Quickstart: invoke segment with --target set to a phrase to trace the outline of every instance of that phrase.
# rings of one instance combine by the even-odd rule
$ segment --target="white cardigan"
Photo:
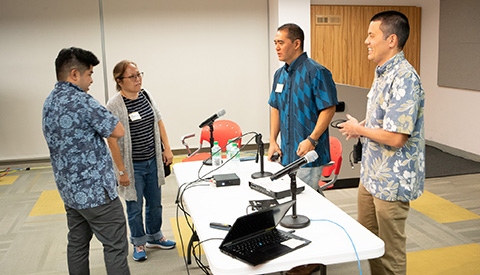
[[[119,92],[107,101],[107,109],[117,116],[125,129],[125,135],[118,139],[118,143],[123,162],[129,177],[130,182],[130,186],[117,186],[118,194],[127,201],[137,201],[137,196],[135,186],[133,163],[132,156],[132,147],[129,124],[127,109],[121,94]],[[165,183],[164,169],[161,144],[161,138],[158,123],[161,119],[160,111],[148,91],[142,90],[150,100],[150,104],[153,110],[155,122],[154,125],[155,145],[157,165],[158,181],[158,185],[159,187]],[[117,166],[114,165],[116,171],[118,172]]]

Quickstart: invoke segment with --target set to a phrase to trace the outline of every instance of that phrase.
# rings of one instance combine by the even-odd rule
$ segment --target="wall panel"
[[[269,94],[268,49],[273,46],[268,39],[267,1],[247,0],[240,3],[233,0],[125,1],[103,0],[107,75],[103,75],[103,63],[96,67],[90,93],[101,102],[105,103],[104,81],[108,81],[109,96],[115,93],[112,75],[113,66],[122,59],[130,59],[136,62],[145,73],[144,86],[154,94],[154,98],[159,104],[173,149],[183,149],[179,138],[184,134],[194,132],[198,135],[189,142],[192,147],[198,145],[200,130],[198,124],[223,107],[227,112],[224,118],[236,121],[244,131],[257,131],[269,136],[268,98]],[[99,0],[87,0],[79,2],[51,0],[4,0],[0,12],[0,34],[2,38],[0,57],[4,62],[0,69],[0,117],[0,145],[0,160],[29,159],[49,157],[41,128],[41,110],[45,99],[55,84],[54,60],[60,49],[74,45],[93,51],[101,61],[103,61],[100,29]]]
[[[11,159],[42,158],[48,156],[48,149],[42,133],[41,121],[43,102],[53,88],[56,80],[55,74],[54,61],[61,48],[76,46],[88,49],[96,53],[100,60],[101,51],[98,0],[72,1],[44,0],[40,1],[30,0],[2,0],[2,6],[0,10],[0,32],[1,42],[0,59],[3,63],[0,67],[0,160]],[[101,67],[96,67],[94,75],[94,82],[91,87],[91,94],[99,100],[103,100],[103,77]]]

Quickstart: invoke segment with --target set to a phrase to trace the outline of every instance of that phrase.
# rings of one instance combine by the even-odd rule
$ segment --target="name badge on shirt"
[[[282,93],[284,86],[284,84],[277,83],[275,91],[277,93]]]
[[[130,113],[129,116],[132,122],[133,121],[140,120],[141,118],[140,114],[137,112],[132,112],[134,113]]]

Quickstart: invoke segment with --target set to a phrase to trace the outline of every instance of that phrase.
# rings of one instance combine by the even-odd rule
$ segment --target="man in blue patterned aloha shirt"
[[[93,67],[100,63],[97,58],[92,52],[72,47],[60,51],[55,61],[57,80],[55,87],[45,101],[43,109],[43,132],[49,148],[51,161],[57,187],[64,202],[69,230],[67,252],[69,274],[89,274],[89,244],[93,234],[103,243],[105,264],[108,274],[130,274],[127,260],[128,250],[128,244],[126,234],[126,224],[123,207],[118,197],[116,189],[117,180],[113,167],[111,154],[103,138],[111,137],[122,137],[124,133],[124,128],[117,118],[113,115],[95,99],[87,93],[92,82]]]
[[[410,206],[409,202],[415,200],[423,193],[425,172],[424,104],[425,95],[418,74],[405,58],[403,48],[409,36],[409,24],[406,16],[397,11],[385,11],[372,17],[365,42],[368,49],[368,59],[377,64],[374,81],[368,96],[366,119],[360,123],[354,118],[347,114],[348,122],[339,125],[341,132],[349,138],[362,138],[363,148],[360,184],[358,192],[358,221],[385,242],[385,254],[377,259],[370,260],[371,274],[406,274],[406,240],[405,225]]]

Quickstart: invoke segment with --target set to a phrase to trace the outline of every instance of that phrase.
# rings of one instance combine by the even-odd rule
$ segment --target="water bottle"
[[[231,160],[230,160],[233,166],[238,166],[240,162],[240,151],[237,143],[232,143],[231,158]]]
[[[229,140],[228,141],[226,148],[226,155],[227,159],[230,159],[232,156],[231,152],[232,150],[232,141],[231,139]]]
[[[222,162],[221,157],[221,149],[219,145],[218,146],[218,141],[216,141],[215,140],[214,145],[212,148],[212,165],[213,167],[217,167],[221,166]]]

